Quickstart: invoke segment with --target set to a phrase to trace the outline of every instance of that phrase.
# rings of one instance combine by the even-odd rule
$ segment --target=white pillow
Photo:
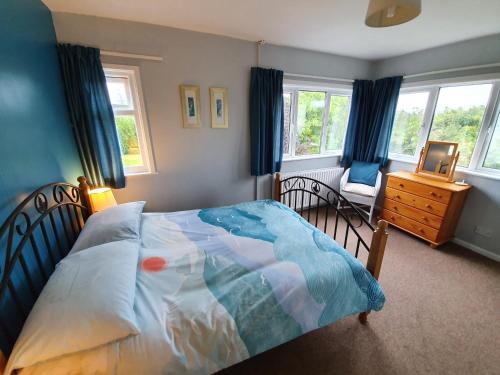
[[[113,242],[94,247],[68,256],[59,263],[35,304],[15,345],[7,367],[6,375],[16,368],[24,368],[49,359],[94,348],[139,333],[133,309],[136,283],[136,275],[139,253],[139,241],[126,240]]]
[[[96,213],[90,216],[73,247],[70,253],[72,253],[94,246],[114,241],[118,241],[128,239],[138,239],[140,236],[140,230],[141,216],[145,202],[143,201],[137,201],[118,205]]]

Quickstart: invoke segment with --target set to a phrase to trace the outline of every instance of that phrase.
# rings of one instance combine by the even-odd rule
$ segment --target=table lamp
[[[111,189],[107,187],[102,187],[104,188],[99,188],[93,189],[88,192],[90,206],[92,213],[98,212],[110,207],[118,205],[114,197]]]

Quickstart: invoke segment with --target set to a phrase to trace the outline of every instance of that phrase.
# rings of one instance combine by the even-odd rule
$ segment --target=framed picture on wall
[[[182,108],[183,128],[199,128],[201,125],[201,115],[200,94],[200,90],[199,86],[180,85],[181,106]]]
[[[228,128],[228,90],[225,88],[210,88],[211,114],[211,124],[212,128]]]

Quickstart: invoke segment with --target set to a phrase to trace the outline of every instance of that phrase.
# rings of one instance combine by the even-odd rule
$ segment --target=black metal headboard
[[[29,195],[9,216],[0,228],[0,272],[1,276],[0,293],[0,346],[5,355],[9,355],[15,342],[30,311],[45,284],[59,261],[66,256],[76,240],[88,216],[88,209],[83,205],[82,192],[79,187],[65,183],[51,183],[40,188]]]

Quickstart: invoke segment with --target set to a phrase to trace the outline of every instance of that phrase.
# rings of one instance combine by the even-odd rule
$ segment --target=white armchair
[[[368,215],[369,222],[371,222],[376,199],[380,190],[382,177],[382,172],[378,172],[375,186],[373,186],[357,183],[348,183],[350,168],[344,172],[340,182],[340,193],[349,201],[358,205],[369,206],[369,211],[364,210],[360,206],[360,210]]]

